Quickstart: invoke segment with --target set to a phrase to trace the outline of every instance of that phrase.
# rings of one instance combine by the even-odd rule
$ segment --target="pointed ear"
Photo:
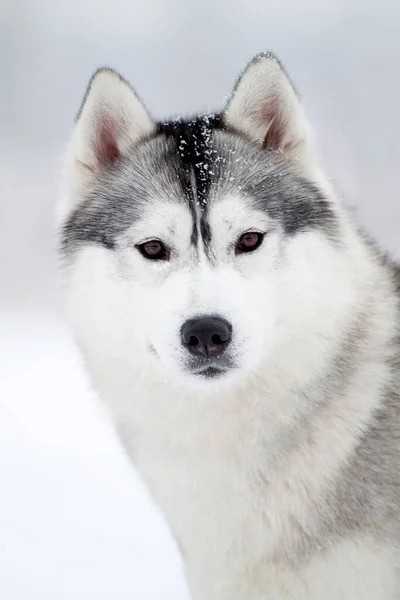
[[[229,101],[225,113],[225,122],[231,127],[240,131],[253,140],[268,148],[283,152],[289,160],[306,164],[312,162],[314,158],[308,125],[301,102],[288,76],[277,58],[271,53],[258,55],[250,62],[239,79]]]
[[[91,78],[81,107],[77,117],[70,144],[67,159],[69,171],[69,183],[70,193],[82,197],[105,168],[126,154],[131,147],[153,132],[155,128],[154,124],[144,106],[128,83],[117,73],[110,69],[100,69]]]

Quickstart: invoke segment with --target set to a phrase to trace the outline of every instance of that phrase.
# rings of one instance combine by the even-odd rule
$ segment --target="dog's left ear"
[[[288,76],[277,58],[271,53],[258,55],[250,62],[237,82],[227,106],[224,117],[227,124],[268,148],[280,151],[290,160],[303,166],[313,163],[314,157],[308,123],[300,100]]]

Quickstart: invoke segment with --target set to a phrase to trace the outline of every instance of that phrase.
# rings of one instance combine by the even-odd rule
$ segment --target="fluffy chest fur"
[[[156,124],[126,81],[110,70],[101,70],[91,79],[69,147],[67,189],[60,239],[67,312],[94,383],[111,412],[129,454],[165,516],[181,550],[193,600],[400,600],[400,426],[399,271],[362,235],[319,167],[301,102],[280,63],[272,54],[263,54],[249,63],[222,114]]]
[[[170,525],[184,558],[188,580],[195,600],[296,599],[312,600],[346,598],[394,599],[395,558],[365,532],[356,532],[333,520],[332,496],[348,457],[357,446],[359,438],[366,429],[376,407],[372,394],[369,402],[360,402],[374,383],[362,368],[351,384],[351,399],[333,396],[311,418],[307,410],[309,399],[306,394],[276,395],[268,401],[268,389],[262,386],[258,378],[235,394],[220,392],[213,398],[194,393],[190,394],[166,382],[149,385],[149,373],[127,375],[122,389],[117,394],[118,382],[97,372],[96,381],[104,380],[103,396],[107,398],[111,389],[110,406],[129,452]]]

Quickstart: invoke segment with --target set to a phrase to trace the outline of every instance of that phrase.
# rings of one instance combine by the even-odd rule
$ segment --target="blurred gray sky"
[[[28,303],[46,308],[54,302],[55,286],[52,252],[53,217],[58,188],[62,152],[88,79],[95,68],[105,64],[120,70],[132,83],[153,113],[159,116],[217,108],[229,92],[236,76],[250,57],[260,50],[273,49],[284,62],[301,93],[317,132],[326,167],[350,202],[358,206],[361,217],[385,247],[400,255],[399,151],[400,43],[400,3],[395,1],[329,0],[320,1],[266,0],[219,1],[215,0],[85,1],[79,0],[1,0],[0,5],[0,53],[1,69],[0,120],[0,180],[2,195],[0,207],[0,267],[2,280],[1,301],[14,304]]]

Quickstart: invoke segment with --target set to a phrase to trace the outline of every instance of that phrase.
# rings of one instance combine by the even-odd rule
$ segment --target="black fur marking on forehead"
[[[239,196],[280,223],[286,234],[291,236],[305,230],[320,229],[335,239],[337,235],[337,222],[333,207],[316,185],[305,178],[278,153],[260,147],[241,134],[226,127],[221,116],[203,117],[187,120],[180,119],[158,125],[154,135],[131,149],[123,158],[104,170],[88,195],[69,216],[61,231],[61,253],[68,254],[86,243],[94,243],[112,250],[118,246],[118,240],[133,223],[141,218],[143,211],[150,211],[155,198],[185,204],[192,214],[192,243],[196,244],[200,236],[206,248],[210,246],[211,232],[208,206],[228,196]]]
[[[206,115],[190,119],[178,119],[165,123],[159,123],[157,132],[175,140],[178,153],[183,165],[186,193],[194,223],[192,241],[195,245],[200,235],[207,246],[211,239],[211,231],[206,217],[208,196],[214,173],[213,168],[216,158],[216,152],[213,142],[212,134],[214,129],[222,129],[224,125],[222,117],[218,115]],[[200,226],[200,233],[197,227],[197,214],[199,209],[201,213]]]
[[[190,188],[191,171],[193,172],[196,183],[196,195],[201,209],[204,210],[207,203],[207,198],[212,178],[212,167],[215,160],[216,151],[213,145],[212,136],[213,129],[223,129],[223,121],[221,116],[214,115],[197,117],[191,120],[178,119],[165,123],[159,123],[157,133],[175,138],[179,155],[183,163],[187,176],[188,183]]]

